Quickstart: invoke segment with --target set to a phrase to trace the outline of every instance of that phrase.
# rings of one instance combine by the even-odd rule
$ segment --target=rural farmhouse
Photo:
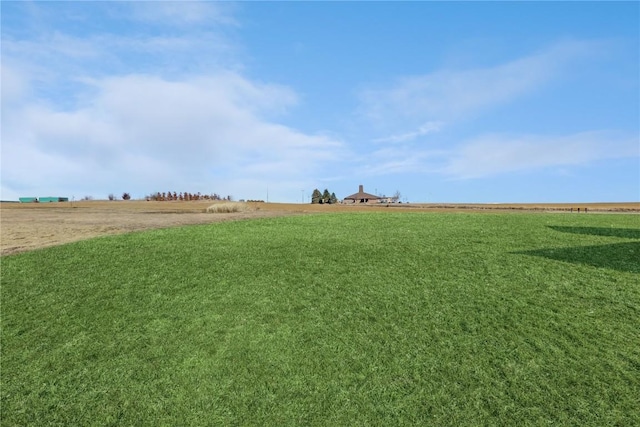
[[[378,196],[364,192],[363,185],[359,185],[359,190],[358,192],[348,196],[343,199],[343,203],[347,204],[352,203],[350,204],[361,203],[366,203],[370,204],[379,203],[380,199]]]

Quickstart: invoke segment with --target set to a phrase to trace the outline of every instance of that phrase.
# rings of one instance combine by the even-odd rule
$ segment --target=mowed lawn
[[[640,216],[585,214],[460,214],[385,212],[300,216],[185,227],[102,238],[1,258],[1,421],[3,426],[84,425],[274,425],[360,426],[442,425],[640,425]]]

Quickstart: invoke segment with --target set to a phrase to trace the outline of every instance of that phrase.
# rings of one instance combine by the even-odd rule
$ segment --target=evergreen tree
[[[338,203],[337,197],[336,197],[335,193],[332,192],[329,201],[329,203],[333,204]]]
[[[330,197],[331,197],[329,192],[328,189],[325,189],[322,195],[323,204],[324,203],[330,203]]]
[[[314,189],[313,193],[312,194],[312,199],[311,203],[313,204],[317,204],[322,203],[322,194],[318,189]]]

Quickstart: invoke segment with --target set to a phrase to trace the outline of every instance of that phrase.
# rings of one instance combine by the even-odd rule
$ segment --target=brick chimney
[[[359,185],[359,193],[363,193],[364,192],[363,189],[363,185]]]

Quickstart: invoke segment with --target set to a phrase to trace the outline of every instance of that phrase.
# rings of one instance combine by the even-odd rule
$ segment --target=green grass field
[[[640,216],[635,215],[355,213],[290,217],[177,228],[102,238],[2,258],[1,412],[2,426],[87,425],[315,425],[319,426],[472,425],[640,425]]]

